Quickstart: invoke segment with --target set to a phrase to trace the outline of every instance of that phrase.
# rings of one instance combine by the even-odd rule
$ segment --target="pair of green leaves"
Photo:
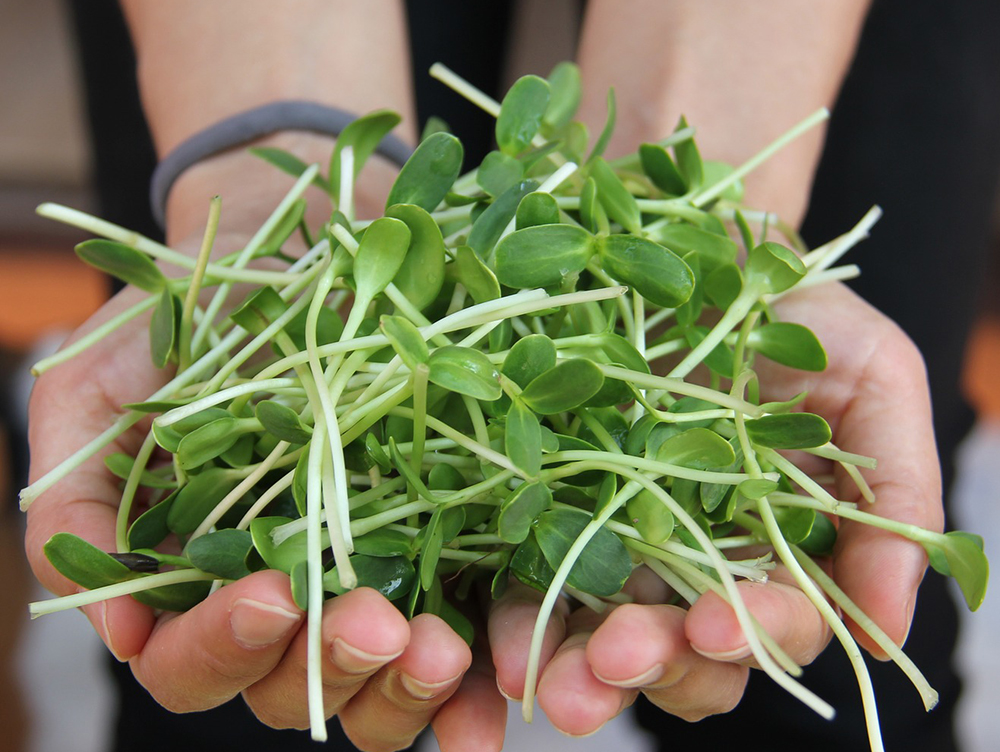
[[[590,522],[590,514],[570,508],[557,508],[540,512],[531,528],[531,534],[517,548],[511,560],[509,571],[525,584],[544,591],[550,586],[556,570],[561,564],[571,547]],[[626,548],[614,533],[602,526],[589,541],[574,564],[567,579],[568,586],[596,596],[609,597],[619,592],[632,571],[632,562]]]
[[[641,295],[657,305],[672,308],[683,304],[691,295],[694,285],[694,276],[690,267],[678,256],[655,242],[638,236],[628,235],[595,236],[581,227],[565,224],[555,224],[528,227],[515,231],[500,241],[496,248],[496,275],[501,284],[520,289],[559,286],[567,279],[584,271],[595,254],[602,268],[614,278],[636,289]]]

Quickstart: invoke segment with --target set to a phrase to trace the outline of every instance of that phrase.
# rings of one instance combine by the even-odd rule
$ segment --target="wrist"
[[[250,147],[269,147],[285,150],[307,164],[318,164],[325,175],[336,140],[333,136],[297,131],[282,131],[208,157],[185,170],[173,184],[166,201],[167,242],[172,245],[192,237],[199,237],[203,232],[210,199],[217,194],[223,199],[218,237],[234,244],[245,242],[267,218],[291,187],[294,178],[249,152]],[[359,175],[355,190],[356,214],[361,217],[373,216],[381,210],[399,167],[374,154]],[[330,199],[321,189],[311,186],[305,196],[308,203],[306,219],[310,227],[317,227],[329,218]],[[223,254],[235,249],[219,248]]]

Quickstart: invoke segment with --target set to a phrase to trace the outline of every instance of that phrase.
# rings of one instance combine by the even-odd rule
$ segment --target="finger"
[[[504,595],[492,605],[489,616],[488,633],[496,674],[497,684],[502,694],[509,699],[518,700],[523,696],[529,648],[543,594],[536,590],[520,583],[512,581]],[[565,636],[565,617],[568,611],[566,601],[560,598],[547,624],[540,654],[539,671],[543,669]]]
[[[663,605],[629,605],[617,607],[590,638],[586,650],[587,660],[594,673],[605,684],[622,689],[640,689],[655,705],[668,712],[689,721],[732,710],[742,697],[749,671],[744,665],[714,660],[701,655],[691,647],[686,631],[687,612],[675,606]]]
[[[781,302],[783,316],[808,324],[832,354],[829,371],[798,385],[809,390],[808,409],[833,418],[834,439],[843,449],[877,458],[878,467],[864,473],[878,501],[870,507],[861,501],[863,511],[935,530],[943,529],[940,477],[924,363],[915,346],[895,324],[841,285],[831,285]],[[840,527],[833,568],[834,577],[850,598],[900,645],[909,631],[918,588],[926,568],[926,555],[919,545],[888,532],[845,520]],[[859,493],[852,481],[840,474],[838,488],[841,498],[858,501]],[[856,625],[850,624],[856,638],[877,658],[886,656]],[[835,308],[843,314],[835,318],[821,316],[820,311]]]
[[[144,333],[145,321],[135,321],[110,335],[106,340],[42,375],[35,384],[29,406],[30,479],[35,482],[107,428],[122,413],[119,404],[145,399],[166,377],[152,368]],[[71,532],[105,551],[117,550],[115,535],[116,514],[121,495],[118,480],[104,467],[103,456],[114,451],[136,452],[143,437],[136,431],[130,431],[33,501],[28,510],[25,546],[33,571],[46,588],[60,596],[80,591],[79,587],[59,574],[49,563],[43,554],[43,545],[57,532]],[[154,623],[152,610],[127,597],[83,608],[107,646],[123,661],[140,651]],[[85,332],[138,300],[141,294],[129,289],[108,303],[79,332]]]
[[[198,711],[214,707],[228,700],[264,676],[277,665],[303,620],[303,613],[294,605],[287,576],[274,570],[253,574],[223,588],[187,612],[162,619],[153,631],[143,650],[131,660],[131,667],[137,679],[161,705],[174,712]]]
[[[567,623],[568,635],[542,671],[538,684],[537,699],[540,706],[554,727],[571,736],[586,736],[594,733],[631,703],[638,693],[633,689],[611,685],[598,679],[592,670],[587,657],[589,639],[604,617],[587,609],[580,609],[570,616]]]
[[[779,569],[767,583],[740,582],[737,586],[748,611],[765,632],[799,665],[806,665],[814,660],[830,641],[832,634],[829,626],[803,592],[794,585],[779,581],[783,570]],[[715,661],[740,662],[748,666],[756,666],[747,639],[732,607],[715,593],[708,592],[698,599],[688,612],[685,623],[685,635],[694,651]]]
[[[429,724],[437,711],[455,692],[472,661],[471,649],[440,617],[422,613],[410,621],[411,639],[402,655],[380,670],[348,703],[339,714],[345,732],[355,745],[369,752],[378,752],[402,749],[410,745],[420,731]]]
[[[480,752],[499,752],[503,747],[507,710],[507,702],[499,693],[492,661],[488,653],[475,651],[472,668],[464,676],[457,690],[439,709],[432,720],[432,727],[442,752],[464,752],[471,749]]]
[[[410,640],[410,629],[403,615],[383,596],[370,588],[358,588],[328,601],[324,606],[322,664],[324,706],[327,717],[334,715],[359,691],[373,674],[401,654]],[[256,715],[266,724],[276,728],[306,728],[309,724],[307,694],[308,656],[309,650],[307,630],[301,629],[297,634],[279,663],[265,676],[244,691],[244,698]]]

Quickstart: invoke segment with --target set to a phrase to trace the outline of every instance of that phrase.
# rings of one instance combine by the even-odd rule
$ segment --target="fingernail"
[[[636,676],[622,680],[612,680],[604,677],[594,672],[595,677],[605,684],[617,687],[628,688],[645,687],[657,681],[663,676],[665,668],[661,662],[653,665],[650,669]]]
[[[752,653],[750,646],[748,644],[728,651],[716,652],[704,651],[693,645],[692,648],[701,655],[710,659],[722,662],[729,662],[738,661],[749,657]]]
[[[376,670],[402,654],[402,650],[393,654],[385,655],[374,654],[360,649],[351,645],[342,639],[338,637],[333,640],[331,651],[331,659],[340,669],[349,674],[366,674]]]
[[[422,700],[429,700],[442,693],[459,679],[460,675],[442,681],[429,683],[418,680],[404,673],[399,673],[399,679],[405,690],[415,698]]]
[[[497,686],[499,692],[503,697],[509,701],[516,702],[520,702],[522,698],[514,697],[507,692],[500,683],[499,675],[496,680]]]
[[[100,613],[100,619],[103,631],[104,640],[107,646],[117,661],[121,663],[125,662],[127,658],[119,653],[116,649],[114,639],[108,618],[108,607],[106,602],[99,603]]]
[[[235,640],[245,647],[256,648],[271,645],[287,635],[300,623],[301,615],[278,606],[244,598],[236,601],[230,610],[230,624]]]

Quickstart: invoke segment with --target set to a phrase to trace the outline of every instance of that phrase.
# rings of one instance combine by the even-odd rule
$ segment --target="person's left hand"
[[[570,613],[564,604],[550,618],[542,651],[537,701],[555,727],[571,735],[591,734],[624,709],[642,692],[660,709],[689,721],[732,709],[742,697],[753,658],[731,606],[709,591],[687,609],[662,603],[667,589],[647,572],[638,583],[629,583],[636,601],[598,615],[584,608]],[[877,498],[873,513],[940,531],[943,525],[941,490],[925,372],[919,352],[895,324],[838,283],[790,295],[776,306],[781,318],[806,324],[817,334],[829,354],[830,367],[816,375],[772,366],[760,359],[756,365],[768,399],[786,399],[803,390],[809,393],[801,408],[824,416],[832,426],[835,441],[844,449],[879,459],[878,469],[865,474]],[[926,556],[919,545],[878,529],[846,521],[840,524],[838,539],[829,567],[839,586],[898,644],[903,644],[909,629],[918,588],[926,568]],[[749,612],[799,665],[809,664],[830,641],[830,628],[783,567],[778,566],[765,585],[744,581],[737,584]],[[489,632],[499,688],[507,696],[518,700],[523,695],[528,647],[542,594],[527,587],[513,587],[491,610]],[[840,499],[856,502],[860,493],[849,478],[838,473],[833,493]],[[857,626],[849,624],[855,638],[877,659],[886,657]]]

